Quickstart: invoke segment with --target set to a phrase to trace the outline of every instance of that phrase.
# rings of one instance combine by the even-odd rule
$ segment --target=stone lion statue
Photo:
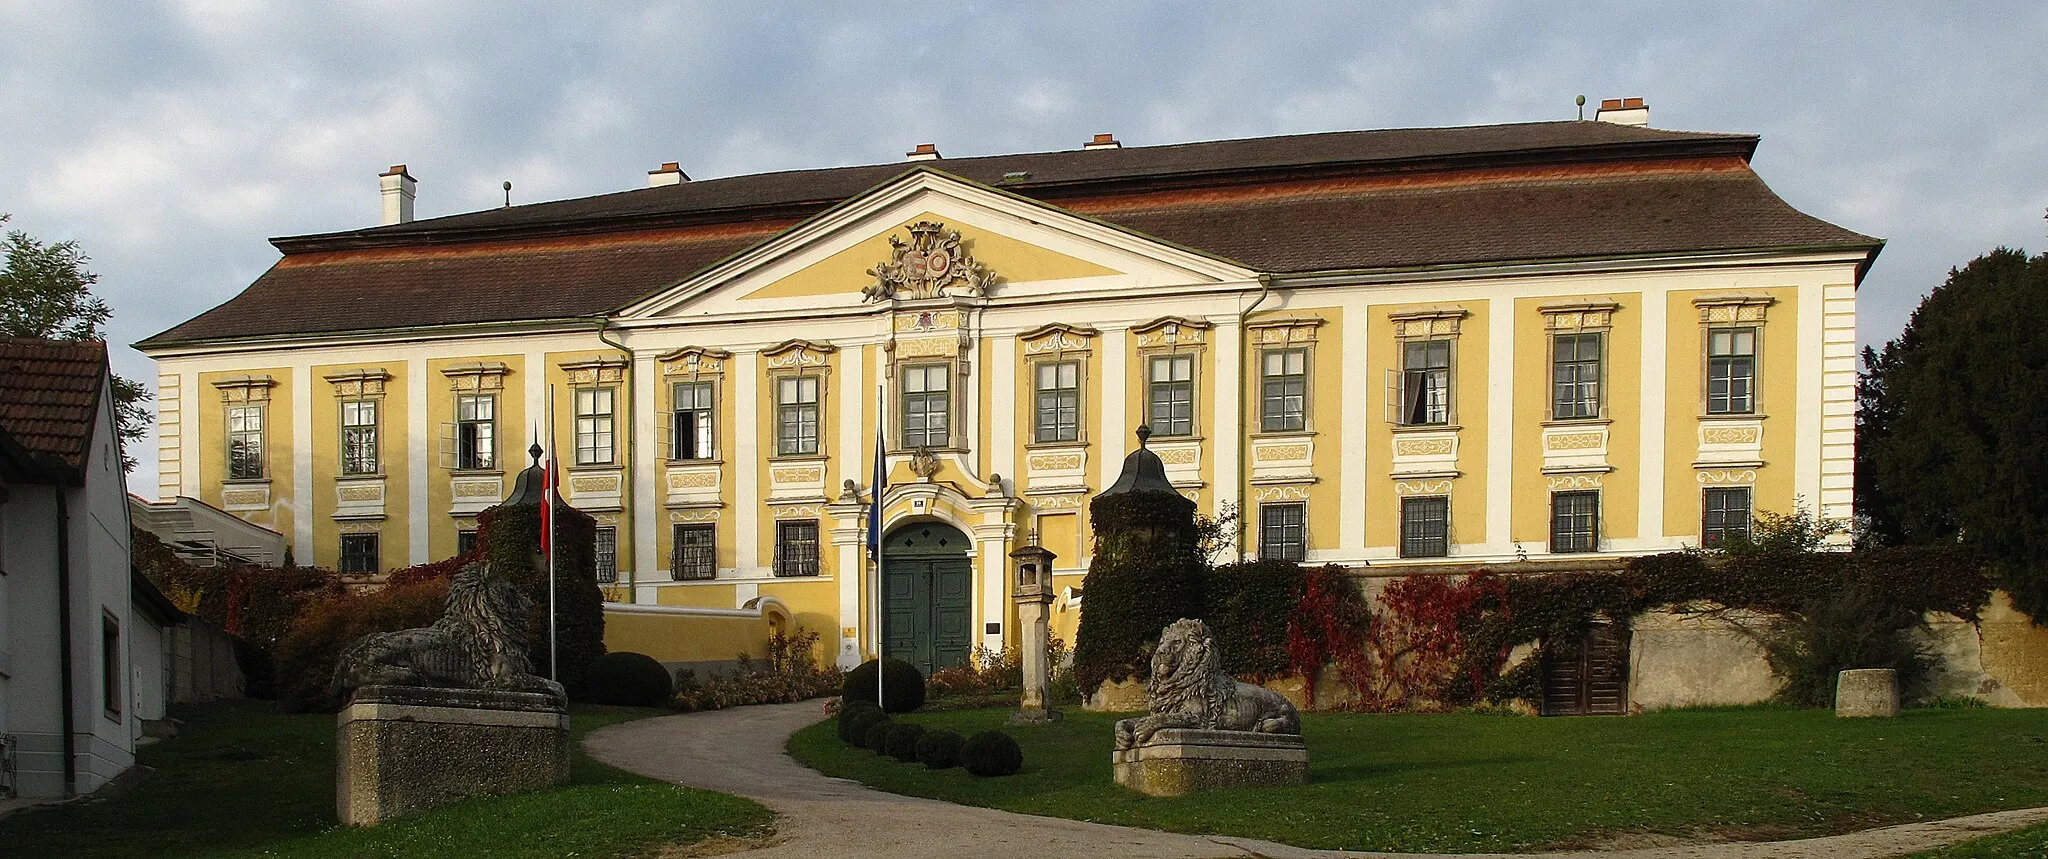
[[[1120,721],[1116,725],[1116,749],[1122,750],[1145,744],[1161,729],[1195,729],[1300,734],[1299,712],[1284,696],[1260,686],[1239,682],[1220,669],[1220,656],[1205,622],[1183,618],[1165,627],[1151,660],[1151,675],[1146,684],[1149,715]]]
[[[360,686],[382,685],[539,692],[563,696],[561,685],[533,674],[527,651],[525,624],[531,602],[510,580],[489,574],[489,564],[479,560],[459,570],[452,579],[444,615],[431,626],[365,635],[346,647],[339,658],[329,690],[344,699]]]

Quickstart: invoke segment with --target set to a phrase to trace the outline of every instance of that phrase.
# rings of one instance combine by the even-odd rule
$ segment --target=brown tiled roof
[[[102,341],[55,341],[32,338],[0,338],[0,429],[21,447],[42,459],[54,459],[74,470],[82,469],[88,459],[100,395],[108,365],[106,346]]]
[[[1596,122],[1562,122],[1464,128],[1351,132],[1111,150],[1044,153],[928,162],[924,166],[998,187],[1270,273],[1377,269],[1780,248],[1876,248],[1881,242],[1802,214],[1773,194],[1747,165],[1755,137],[1660,131]],[[782,231],[802,219],[916,168],[892,164],[744,176],[496,210],[342,233],[274,240],[287,256],[236,298],[138,345],[249,337],[595,316],[612,312]]]

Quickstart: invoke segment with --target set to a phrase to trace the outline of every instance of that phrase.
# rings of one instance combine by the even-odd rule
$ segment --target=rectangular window
[[[338,571],[344,574],[374,574],[380,570],[379,541],[378,535],[373,533],[341,534],[341,551]]]
[[[602,583],[616,582],[618,578],[616,557],[617,539],[617,527],[597,527],[594,536],[594,561],[596,580]]]
[[[1258,557],[1262,560],[1281,560],[1299,562],[1305,560],[1305,502],[1260,504],[1260,539]]]
[[[118,718],[123,711],[124,690],[119,622],[116,618],[102,614],[102,677],[103,709],[109,717]]]
[[[229,460],[228,479],[261,479],[265,477],[264,446],[264,429],[265,411],[262,405],[227,406],[226,415],[228,426]]]
[[[1708,329],[1708,380],[1707,413],[1712,414],[1748,414],[1755,412],[1755,399],[1756,329],[1752,327]]]
[[[777,521],[775,556],[774,561],[774,575],[781,577],[819,576],[819,533],[817,520]]]
[[[1552,519],[1550,549],[1552,553],[1579,553],[1597,551],[1599,494],[1596,490],[1552,493]]]
[[[708,524],[675,524],[673,528],[673,539],[671,573],[675,581],[712,580],[716,577],[715,526]]]
[[[1154,357],[1150,360],[1147,388],[1147,417],[1154,436],[1190,436],[1194,433],[1193,383],[1194,355],[1167,355]]]
[[[677,460],[701,460],[713,458],[713,437],[714,418],[712,381],[678,383],[673,386],[674,404],[672,414],[671,458]]]
[[[1034,441],[1041,443],[1052,442],[1068,442],[1078,440],[1078,418],[1079,396],[1078,381],[1079,363],[1075,361],[1041,362],[1036,369]]]
[[[1261,430],[1267,432],[1302,431],[1305,427],[1306,349],[1283,349],[1266,351],[1262,356],[1261,401]]]
[[[615,424],[615,388],[582,388],[574,391],[576,461],[577,465],[604,465],[613,463],[615,454],[614,434]]]
[[[1448,496],[1414,496],[1401,498],[1401,556],[1409,558],[1448,556]]]
[[[783,456],[816,454],[818,450],[819,414],[818,377],[785,377],[777,380],[777,454]]]
[[[1703,494],[1703,521],[1702,546],[1709,548],[1723,547],[1732,541],[1739,542],[1748,540],[1751,520],[1751,490],[1747,487],[1730,488],[1707,488]]]
[[[487,470],[495,467],[495,396],[486,394],[474,395],[458,395],[457,400],[456,450],[455,468],[459,470]]]
[[[379,472],[377,400],[345,401],[341,403],[341,457],[342,473],[348,475],[375,474]]]
[[[1449,423],[1449,386],[1452,341],[1447,339],[1431,340],[1409,340],[1403,342],[1402,378],[1400,423],[1404,425],[1439,425]]]
[[[1600,414],[1602,351],[1602,335],[1598,333],[1557,334],[1552,338],[1553,420],[1564,420],[1598,418]]]
[[[902,372],[901,435],[903,448],[910,449],[925,447],[944,447],[948,445],[950,412],[949,381],[950,367],[946,365],[906,366]]]
[[[475,547],[478,539],[478,531],[473,529],[463,529],[457,531],[457,543],[456,552],[458,556],[468,556]]]

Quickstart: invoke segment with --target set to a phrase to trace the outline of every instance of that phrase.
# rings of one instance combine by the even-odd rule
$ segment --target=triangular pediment
[[[917,169],[806,221],[765,242],[625,309],[620,319],[741,316],[792,311],[848,312],[885,305],[889,297],[908,299],[953,296],[1003,298],[1209,284],[1252,279],[1256,274],[1235,264],[1175,246],[1045,204],[929,169]]]

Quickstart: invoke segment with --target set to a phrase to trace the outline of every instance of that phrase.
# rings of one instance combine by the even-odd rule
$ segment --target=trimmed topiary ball
[[[959,733],[949,730],[940,729],[925,731],[919,738],[916,744],[917,759],[930,769],[939,770],[959,766],[960,762],[959,756],[965,740]]]
[[[864,735],[863,746],[869,749],[879,756],[888,754],[887,741],[896,724],[885,716],[880,720],[871,723]]]
[[[925,698],[925,678],[915,667],[903,661],[891,658],[885,661],[882,709],[889,713],[900,713],[914,711],[923,705]],[[842,687],[842,702],[858,701],[876,703],[876,689],[875,660],[869,660],[845,675]]]
[[[870,709],[855,715],[847,724],[845,734],[848,744],[866,749],[869,730],[876,724],[889,722],[889,718],[878,709]]]
[[[959,757],[962,764],[969,772],[977,776],[1000,776],[1014,774],[1020,770],[1023,758],[1021,749],[1013,738],[1005,732],[991,730],[978,733],[966,741],[961,749]]]
[[[644,654],[623,651],[608,653],[589,662],[584,679],[585,698],[593,703],[628,706],[658,707],[667,705],[674,692],[672,675],[660,662]]]
[[[902,762],[908,763],[917,761],[916,751],[918,741],[927,730],[922,725],[907,723],[898,723],[892,728],[887,737],[886,750],[889,755]]]
[[[878,716],[883,715],[879,707],[868,701],[844,702],[837,716],[837,728],[840,739],[845,742],[853,743],[858,735],[852,730],[856,719],[863,713],[872,713]]]

